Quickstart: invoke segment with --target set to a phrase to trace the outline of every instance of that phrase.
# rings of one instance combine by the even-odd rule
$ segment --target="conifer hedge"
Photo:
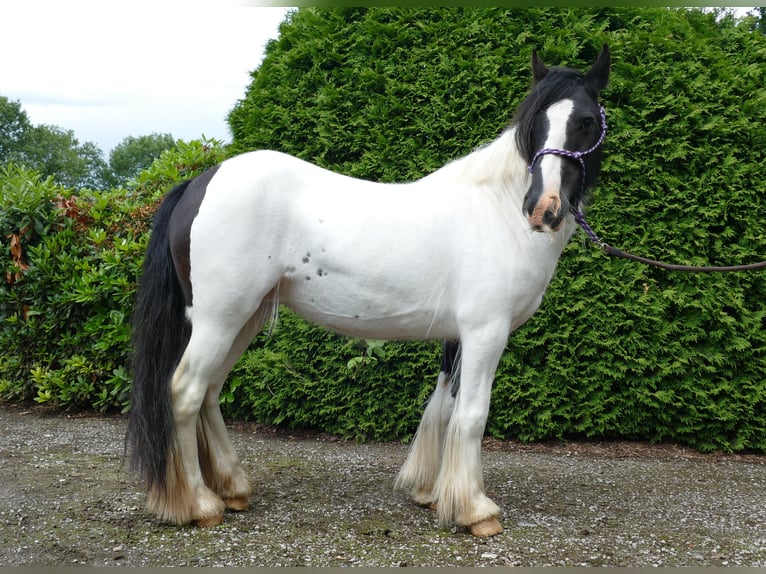
[[[529,54],[536,47],[548,64],[589,67],[603,41],[609,43],[614,59],[612,82],[603,95],[610,127],[602,176],[588,213],[592,224],[610,243],[656,258],[695,264],[749,262],[765,258],[766,40],[751,22],[686,9],[467,9],[303,9],[292,14],[272,43],[245,96],[229,114],[236,152],[258,148],[279,149],[351,176],[384,181],[407,181],[421,176],[493,138],[505,127],[530,84]],[[565,252],[539,313],[512,336],[497,374],[488,429],[494,436],[532,440],[582,437],[676,441],[704,450],[766,450],[766,272],[717,275],[672,273],[606,257],[578,234]],[[345,368],[355,344],[283,314],[281,327],[254,345],[237,368],[227,399],[231,413],[294,425],[318,426],[347,436],[385,438],[408,436],[415,428],[426,388],[432,389],[439,352],[435,343],[389,343],[383,358],[371,359],[353,374]]]

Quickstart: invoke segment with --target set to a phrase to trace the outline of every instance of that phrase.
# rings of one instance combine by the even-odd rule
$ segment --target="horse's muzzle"
[[[542,196],[535,206],[527,216],[528,221],[533,230],[541,232],[555,232],[560,229],[564,219],[565,214],[559,194],[548,192]]]

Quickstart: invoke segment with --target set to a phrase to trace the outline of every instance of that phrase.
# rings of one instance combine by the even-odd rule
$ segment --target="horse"
[[[532,86],[509,125],[497,139],[417,180],[403,183],[379,183],[347,177],[277,151],[261,150],[237,154],[167,192],[155,214],[132,315],[133,376],[126,448],[131,467],[145,483],[148,510],[165,522],[209,526],[221,524],[226,510],[246,511],[253,488],[231,442],[219,407],[219,395],[228,373],[255,336],[283,304],[316,324],[352,337],[383,340],[412,339],[444,341],[444,356],[436,383],[395,484],[420,505],[436,507],[439,524],[464,527],[477,537],[501,534],[501,508],[485,494],[481,450],[494,375],[510,334],[538,309],[564,247],[575,231],[574,214],[582,209],[599,173],[606,125],[598,96],[608,83],[612,56],[605,43],[587,74],[569,67],[547,67],[534,50],[531,54]]]

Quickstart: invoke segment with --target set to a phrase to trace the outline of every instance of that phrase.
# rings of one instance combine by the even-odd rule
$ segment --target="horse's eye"
[[[594,118],[592,117],[587,117],[582,119],[582,128],[585,130],[589,130],[594,126],[595,122]]]

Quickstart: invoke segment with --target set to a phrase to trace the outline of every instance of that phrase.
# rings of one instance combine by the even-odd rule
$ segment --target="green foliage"
[[[385,358],[386,354],[384,347],[386,341],[380,340],[365,340],[365,348],[363,353],[350,359],[347,363],[347,369],[348,369],[354,372],[353,378],[356,379],[356,373],[366,364],[370,362],[376,362],[380,358]]]
[[[276,148],[352,176],[399,182],[419,177],[496,136],[526,92],[530,79],[528,57],[535,46],[548,64],[588,67],[604,41],[611,45],[614,61],[612,82],[604,95],[610,127],[602,179],[590,208],[590,223],[611,243],[642,254],[677,262],[721,264],[759,260],[765,256],[763,171],[766,129],[766,38],[753,31],[752,21],[697,10],[632,8],[564,9],[420,9],[408,8],[302,9],[292,14],[272,43],[246,94],[229,115],[235,149]],[[680,442],[704,450],[766,450],[766,337],[764,326],[766,274],[682,275],[609,259],[578,238],[568,247],[540,311],[512,337],[498,371],[488,429],[494,436],[533,440],[570,437],[643,439]],[[380,391],[360,400],[345,431],[321,413],[346,409],[346,394],[336,392],[333,381],[349,376],[343,365],[360,354],[340,356],[328,370],[329,359],[345,345],[292,322],[279,338],[256,349],[237,369],[236,394],[250,396],[261,421],[311,425],[348,435],[359,424],[389,428],[386,408],[377,423],[368,420],[369,406],[380,402]],[[385,397],[398,396],[391,404],[419,403],[424,387],[387,384]],[[363,384],[390,360],[366,363],[353,384]],[[414,377],[434,381],[437,362],[433,361]],[[416,344],[400,344],[418,356],[434,351]],[[319,342],[310,352],[300,352],[303,336]],[[397,379],[406,378],[408,365],[397,365]]]
[[[10,161],[17,150],[24,133],[32,127],[25,111],[23,110],[19,101],[12,101],[5,97],[0,96],[0,163],[5,163]]]
[[[7,277],[0,291],[0,338],[5,352],[0,361],[0,396],[36,400],[66,406],[91,406],[102,410],[124,403],[129,332],[125,310],[129,309],[145,244],[139,237],[147,228],[136,229],[133,223],[131,204],[128,197],[84,191],[78,196],[62,194],[65,190],[33,172],[6,169],[2,174],[2,224],[7,229],[19,229],[24,271],[9,277],[14,261],[7,261],[8,251],[2,251]],[[12,200],[24,196],[30,210],[18,215]]]
[[[436,342],[406,343],[388,342],[383,353],[379,342],[352,340],[307,323],[286,309],[282,309],[273,330],[267,327],[233,370],[222,396],[222,408],[226,416],[245,420],[249,419],[296,428],[319,428],[342,437],[360,440],[389,440],[410,436],[414,430],[430,391],[423,381],[429,378],[439,361],[440,347]],[[353,360],[363,355],[369,360],[357,363]]]
[[[510,58],[500,47],[507,38],[506,19],[485,13],[477,19],[470,10],[355,9],[333,10],[303,9],[293,14],[289,25],[282,25],[280,38],[268,45],[264,60],[245,97],[228,116],[236,151],[261,147],[281,150],[353,176],[383,181],[402,181],[420,177],[485,141],[495,137],[508,120],[508,110],[523,96],[529,82],[528,53]]]
[[[124,138],[109,154],[109,165],[110,171],[109,182],[112,187],[123,186],[131,179],[135,177],[142,171],[150,166],[157,157],[164,151],[174,147],[175,142],[171,134],[154,134],[136,137],[130,136]]]
[[[222,142],[215,139],[209,139],[203,138],[189,142],[178,141],[174,147],[162,151],[157,159],[146,169],[139,173],[130,185],[140,196],[149,200],[158,201],[173,186],[179,182],[193,177],[206,169],[224,160],[227,154]]]
[[[157,189],[191,176],[220,161],[223,153],[221,143],[214,141],[180,143],[176,149],[166,151],[137,181],[134,190],[116,189],[106,192],[68,190],[48,177],[11,165],[0,169],[0,227],[3,233],[3,248],[0,257],[5,273],[0,289],[0,345],[5,350],[0,357],[0,400],[32,400],[66,408],[90,408],[103,411],[127,408],[130,379],[129,319],[148,237],[151,219],[160,195]]]
[[[25,134],[23,147],[16,161],[45,175],[54,176],[57,181],[66,187],[80,188],[85,187],[99,189],[105,189],[104,178],[106,167],[101,150],[92,142],[80,143],[72,130],[67,130],[51,125],[35,125]]]
[[[103,159],[101,150],[92,142],[80,143],[72,131],[49,125],[32,125],[27,115],[18,101],[14,102],[0,95],[0,165],[20,164],[45,176],[53,176],[58,182],[67,187],[101,189],[106,189],[107,165]]]
[[[51,176],[65,187],[107,190],[113,187],[124,186],[152,163],[163,151],[174,147],[175,143],[170,134],[156,134],[134,137],[127,137],[111,151],[108,164],[104,161],[103,152],[92,142],[79,143],[73,131],[53,125],[33,125],[19,102],[0,96],[0,166],[14,163],[47,176]]]
[[[760,6],[761,7],[754,8],[754,12],[748,13],[752,15],[753,21],[753,29],[760,32],[762,34],[766,34],[766,7]]]

